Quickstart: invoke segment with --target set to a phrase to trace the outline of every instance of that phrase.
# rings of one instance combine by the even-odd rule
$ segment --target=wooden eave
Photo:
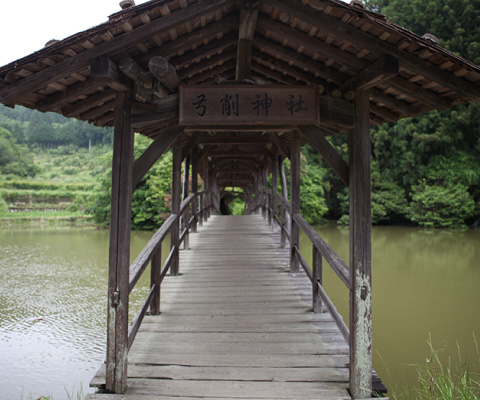
[[[127,57],[134,60],[143,70],[148,71],[148,62],[153,57],[162,56],[172,65],[184,85],[223,83],[240,79],[252,84],[316,85],[323,104],[352,105],[354,91],[360,84],[370,84],[371,122],[377,124],[420,114],[433,109],[446,109],[456,104],[480,99],[480,67],[449,52],[432,42],[387,21],[383,15],[370,12],[355,4],[350,5],[336,0],[155,0],[112,14],[105,23],[49,45],[35,53],[0,68],[0,102],[9,106],[21,105],[46,112],[51,111],[90,122],[100,126],[112,126],[115,91],[135,86],[136,96],[133,105],[133,124],[136,131],[155,139],[165,127],[178,121],[178,94],[164,88],[160,92],[138,87],[117,69],[121,60]],[[255,146],[263,146],[261,154],[287,153],[290,142],[290,132],[296,126],[288,126],[279,131],[278,127],[246,128],[241,132],[247,140],[261,135],[267,138],[263,144],[250,143]],[[207,142],[224,136],[225,128],[188,127],[183,135],[185,144],[194,135],[199,133],[196,143],[201,149],[212,145]],[[319,128],[323,134],[328,135],[350,130],[352,116],[321,119]],[[384,79],[375,80],[383,60],[398,60],[398,71]],[[104,58],[113,66],[105,76],[92,76],[92,64]],[[216,146],[230,146],[224,153],[232,154],[234,148],[243,157],[249,150],[246,144],[224,143]],[[309,141],[302,133],[302,143]]]

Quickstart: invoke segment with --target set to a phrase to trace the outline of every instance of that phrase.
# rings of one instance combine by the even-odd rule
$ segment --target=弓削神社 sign
[[[263,124],[311,124],[318,121],[318,91],[317,87],[299,86],[209,85],[200,85],[198,86],[181,86],[179,93],[179,123],[187,125],[237,125],[246,124],[250,125]]]

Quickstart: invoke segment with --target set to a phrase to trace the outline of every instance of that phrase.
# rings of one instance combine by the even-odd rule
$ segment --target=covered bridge
[[[433,35],[420,36],[388,22],[385,16],[366,10],[358,0],[348,4],[335,0],[155,0],[136,6],[132,0],[120,2],[122,10],[110,16],[108,22],[60,41],[52,40],[38,52],[0,68],[0,102],[8,106],[20,105],[46,112],[52,111],[67,116],[114,128],[114,151],[111,207],[106,390],[122,394],[127,388],[127,352],[138,326],[128,329],[128,295],[137,275],[153,257],[159,243],[154,241],[141,263],[129,269],[130,216],[132,191],[156,160],[169,148],[173,148],[172,216],[159,236],[171,231],[172,250],[168,265],[173,275],[178,274],[179,244],[205,213],[218,211],[220,196],[234,188],[244,193],[249,213],[260,207],[278,224],[290,243],[290,270],[296,272],[303,261],[298,248],[300,227],[309,234],[315,248],[332,266],[350,290],[350,332],[340,323],[350,346],[350,394],[355,399],[371,397],[372,385],[370,125],[422,114],[431,109],[443,110],[459,103],[480,99],[480,68],[438,46]],[[336,261],[336,255],[311,232],[300,215],[300,146],[310,142],[350,189],[350,264]],[[192,194],[188,202],[193,218],[182,218],[181,162],[192,166]],[[289,158],[291,163],[291,195],[289,204],[278,192],[283,158]],[[349,136],[349,161],[344,161],[325,137],[346,131]],[[133,161],[133,131],[153,138],[152,144],[138,160]],[[149,306],[152,314],[158,313],[159,283],[157,279],[143,311]],[[314,269],[313,284],[315,294],[321,289]],[[203,192],[199,194],[198,176],[203,178]],[[274,188],[268,189],[268,178],[271,173]]]

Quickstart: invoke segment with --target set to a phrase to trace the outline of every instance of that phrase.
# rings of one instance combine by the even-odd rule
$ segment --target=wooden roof
[[[316,85],[322,101],[329,105],[329,113],[318,126],[327,135],[350,130],[353,116],[351,107],[355,89],[367,84],[370,89],[371,122],[377,124],[423,113],[432,109],[446,109],[457,103],[480,99],[480,67],[457,56],[436,45],[427,35],[423,38],[387,21],[384,16],[366,10],[356,2],[349,4],[334,0],[154,0],[138,6],[132,6],[110,16],[108,22],[49,45],[40,51],[0,68],[0,102],[9,106],[20,105],[46,112],[51,111],[91,122],[100,126],[112,126],[115,91],[127,88],[130,80],[117,69],[122,60],[132,60],[148,74],[148,61],[154,57],[163,56],[173,67],[183,84],[192,85],[247,80],[252,84]],[[178,93],[167,89],[154,79],[148,86],[137,85],[132,120],[136,131],[155,139],[168,125],[178,123]],[[275,145],[288,150],[288,133],[292,126],[280,129],[250,129],[256,133],[242,133],[242,137],[228,145],[225,154],[237,151],[243,146],[246,153],[257,154],[271,151],[272,137]],[[200,131],[197,136],[221,145],[225,129]],[[109,61],[107,75],[95,73],[96,64]],[[390,64],[397,62],[398,73],[389,73]],[[185,144],[194,131],[186,130]],[[258,132],[267,133],[270,139],[260,136]],[[237,159],[239,166],[246,160]]]

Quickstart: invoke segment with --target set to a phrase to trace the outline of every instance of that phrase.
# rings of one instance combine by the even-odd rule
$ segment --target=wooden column
[[[209,172],[208,161],[209,160],[205,159],[204,170],[204,189],[205,193],[203,197],[204,197],[204,204],[205,208],[204,217],[204,221],[208,221],[207,220],[210,216],[210,208],[211,204],[210,199],[210,189]]]
[[[314,244],[312,247],[312,275],[313,279],[312,290],[312,308],[314,313],[322,313],[322,302],[318,285],[323,285],[323,262],[322,257],[320,253]]]
[[[292,212],[290,222],[290,272],[299,272],[299,262],[295,253],[295,246],[299,247],[299,226],[294,222],[293,216],[300,213],[300,143],[298,131],[294,131],[292,136],[291,157],[290,156],[291,166],[291,202]]]
[[[155,286],[153,297],[150,306],[150,312],[152,315],[156,315],[160,314],[160,304],[161,288],[160,284],[162,264],[161,256],[162,254],[162,246],[160,245],[158,249],[155,253],[152,258],[151,265],[151,287]]]
[[[190,162],[190,154],[188,154],[184,161],[184,175],[182,193],[182,202],[188,197],[189,189]],[[181,234],[186,228],[186,234],[184,240],[184,249],[189,249],[189,221],[190,217],[189,208],[186,208],[182,215],[181,222],[180,227],[181,225]]]
[[[284,165],[283,160],[283,156],[279,156],[278,162],[280,173],[281,182],[282,194],[286,201],[288,202],[288,194],[287,183]],[[285,248],[286,242],[286,237],[283,228],[289,231],[290,221],[287,217],[287,213],[286,209],[282,205],[282,212],[281,219],[282,223],[281,238],[281,248]]]
[[[197,233],[198,215],[198,198],[196,194],[198,191],[198,147],[196,145],[192,151],[191,161],[192,165],[192,191],[195,195],[192,202],[192,211],[194,215],[194,218],[192,226],[192,232]]]
[[[261,168],[260,183],[260,188],[263,192],[261,197],[262,213],[263,218],[266,219],[268,214],[267,203],[268,205],[268,199],[267,195],[265,191],[267,188],[267,177],[268,171],[266,165],[265,165]]]
[[[273,211],[272,216],[273,221],[272,225],[272,229],[274,229],[276,221],[276,217],[278,217],[278,201],[276,195],[277,193],[278,195],[278,171],[279,167],[278,162],[278,158],[279,157],[275,156],[272,164],[272,207]]]
[[[182,149],[178,141],[173,146],[172,178],[172,188],[171,209],[171,213],[179,216],[181,204],[181,173],[182,153]],[[171,269],[171,275],[175,276],[179,274],[179,252],[180,218],[172,225],[171,234],[171,248],[175,248],[173,262]]]
[[[116,393],[122,393],[126,390],[127,384],[128,323],[129,277],[130,253],[130,241],[132,189],[133,153],[133,131],[131,125],[131,111],[128,101],[130,92],[117,92],[116,97],[114,116],[114,137],[112,171],[111,199],[109,262],[108,287],[107,330],[106,390]]]
[[[349,183],[350,205],[350,354],[350,389],[353,399],[367,398],[371,397],[372,379],[372,308],[371,285],[371,183],[370,156],[371,152],[369,94],[368,90],[356,91],[356,122],[354,131],[349,135]]]

